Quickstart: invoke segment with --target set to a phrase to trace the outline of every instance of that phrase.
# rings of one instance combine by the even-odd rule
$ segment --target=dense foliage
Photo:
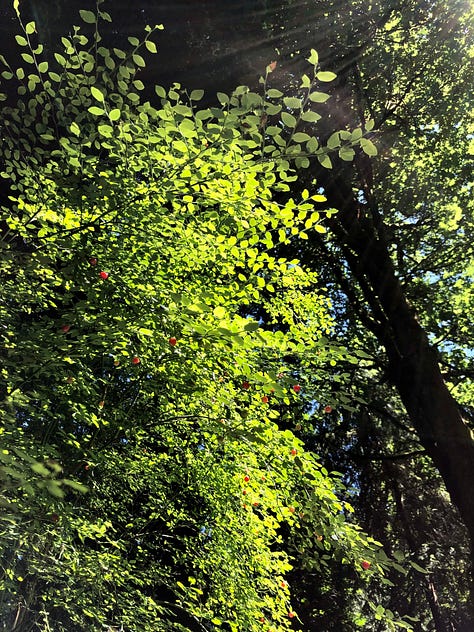
[[[293,432],[323,424],[335,404],[322,382],[310,377],[340,363],[356,364],[362,354],[345,352],[327,342],[334,325],[325,293],[318,288],[318,278],[295,259],[273,255],[274,245],[326,230],[315,204],[325,201],[321,193],[304,191],[296,200],[287,195],[297,168],[309,165],[308,153],[328,167],[334,142],[321,146],[317,138],[297,129],[301,121],[316,122],[321,116],[311,107],[328,99],[317,87],[334,76],[319,69],[315,50],[309,59],[313,74],[302,78],[303,98],[287,97],[267,84],[275,65],[268,65],[259,95],[239,86],[232,95],[219,94],[220,107],[198,109],[203,91],[186,92],[177,83],[169,92],[156,86],[157,104],[141,100],[143,51],[156,52],[154,37],[160,27],[148,27],[143,41],[130,37],[130,51],[102,47],[98,25],[110,15],[82,10],[81,19],[93,29],[89,37],[76,28],[55,55],[55,65],[43,58],[34,22],[26,23],[17,39],[24,65],[13,69],[3,57],[2,80],[17,85],[18,103],[2,107],[2,174],[10,193],[2,208],[0,304],[4,345],[1,474],[2,624],[4,630],[281,630],[298,627],[297,603],[292,603],[288,574],[295,564],[328,584],[332,567],[344,568],[362,588],[367,577],[381,583],[391,564],[380,546],[355,525],[339,474],[328,472]],[[388,629],[410,627],[361,591],[350,615],[354,627],[383,619]],[[373,155],[375,147],[364,136],[363,128],[337,133],[339,157],[351,161],[356,145]],[[280,117],[280,124],[264,128],[267,115]]]

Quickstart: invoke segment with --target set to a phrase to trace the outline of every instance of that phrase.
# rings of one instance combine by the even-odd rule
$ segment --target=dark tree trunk
[[[328,203],[339,211],[331,227],[333,236],[342,251],[354,277],[362,290],[372,316],[372,330],[386,351],[389,363],[389,378],[398,391],[421,443],[441,475],[453,502],[457,507],[470,535],[472,556],[474,563],[474,439],[462,416],[460,408],[450,393],[443,379],[438,362],[436,350],[429,344],[429,340],[405,294],[395,271],[384,236],[384,226],[377,214],[373,199],[367,204],[360,204],[353,194],[351,178],[346,169],[325,182],[317,181],[325,187]],[[474,630],[474,587],[471,581],[471,608],[465,630]]]

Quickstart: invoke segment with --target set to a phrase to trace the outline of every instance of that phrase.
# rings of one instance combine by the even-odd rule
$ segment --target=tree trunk
[[[415,311],[408,301],[396,273],[384,236],[384,225],[378,217],[372,200],[367,204],[362,204],[354,197],[351,178],[337,176],[328,182],[322,182],[329,203],[339,211],[331,226],[333,235],[344,255],[353,275],[362,289],[373,319],[373,332],[386,350],[389,362],[389,378],[397,389],[421,442],[441,475],[453,502],[457,507],[470,535],[472,556],[474,563],[474,439],[462,416],[460,408],[450,393],[442,377],[435,350],[430,344],[426,333],[418,321]],[[470,619],[465,630],[474,630],[474,585],[471,590]]]

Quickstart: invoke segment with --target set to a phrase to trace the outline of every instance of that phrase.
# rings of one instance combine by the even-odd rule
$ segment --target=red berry
[[[169,343],[172,347],[176,346],[177,342],[177,339],[174,337],[170,337],[169,339]]]
[[[266,404],[266,402],[267,404],[269,400],[268,396],[263,396],[261,399],[262,402]]]
[[[141,362],[140,358],[136,356],[132,358],[132,364],[137,365]]]
[[[367,561],[362,561],[361,565],[364,570],[368,570],[371,566],[371,563]]]
[[[105,406],[105,401],[103,400],[101,400],[98,405],[101,409],[102,408]]]
[[[294,448],[292,449],[291,449],[290,453],[292,456],[296,456],[297,452],[298,451]]]
[[[102,271],[99,273],[99,277],[104,280],[105,280],[109,277],[109,273],[104,271]]]
[[[245,483],[246,482],[249,482],[250,478],[247,474],[244,478]]]
[[[243,383],[242,381],[242,388],[246,390],[250,388],[250,383],[248,381],[244,381]]]
[[[286,588],[287,584],[285,581],[282,581],[280,585],[282,588]]]
[[[291,506],[289,506],[288,509],[290,513],[295,513],[295,507]]]
[[[255,501],[254,503],[253,501],[253,506],[257,507],[258,505],[259,507],[259,502]]]
[[[71,326],[66,324],[61,327],[61,330],[65,333],[66,333],[70,330]]]
[[[260,617],[259,620],[261,623],[265,623],[265,619],[264,617]]]
[[[289,611],[288,613],[288,617],[290,618],[294,618],[296,616],[294,612],[293,611]]]
[[[50,517],[52,522],[58,522],[59,520],[59,515],[56,513],[52,513]]]
[[[91,266],[96,266],[98,262],[98,260],[96,257],[92,257],[88,259]]]
[[[74,383],[74,377],[71,377],[71,376],[66,379],[66,381],[69,385],[70,384]]]
[[[243,495],[246,495],[247,494],[247,490],[244,489],[242,492]]]
[[[90,465],[88,464],[87,463],[84,467],[85,470],[89,470],[90,469]]]
[[[292,387],[295,393],[299,393],[301,389],[301,386],[298,384],[294,384],[296,385],[292,385],[294,386]]]
[[[326,405],[324,409],[324,413],[331,413],[333,409],[332,408],[330,405]]]
[[[113,364],[114,364],[115,367],[118,367],[120,365],[120,361],[119,360],[115,360]]]

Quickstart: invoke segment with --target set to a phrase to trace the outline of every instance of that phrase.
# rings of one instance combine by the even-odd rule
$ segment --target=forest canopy
[[[243,630],[469,630],[472,620],[469,537],[474,537],[472,408],[470,320],[472,265],[472,112],[462,78],[472,69],[472,11],[464,6],[451,16],[449,36],[441,29],[446,59],[459,64],[456,82],[448,77],[426,43],[446,17],[444,4],[412,14],[395,5],[382,11],[369,42],[353,41],[351,55],[341,64],[340,34],[319,53],[312,47],[298,57],[298,73],[284,71],[286,59],[268,58],[255,87],[238,86],[211,99],[202,89],[144,84],[144,71],[158,51],[162,25],[148,26],[122,47],[104,45],[103,32],[114,19],[99,1],[95,10],[80,9],[80,25],[65,33],[53,51],[43,47],[37,22],[25,19],[16,1],[18,59],[0,55],[2,89],[0,166],[3,185],[1,226],[2,448],[0,453],[2,592],[0,610],[3,630]],[[370,66],[392,68],[389,88],[372,75]],[[297,49],[290,19],[284,44]],[[469,54],[461,64],[456,51],[460,43]],[[265,28],[278,30],[279,12]],[[449,104],[435,108],[439,92]],[[287,15],[300,19],[290,2]]]

